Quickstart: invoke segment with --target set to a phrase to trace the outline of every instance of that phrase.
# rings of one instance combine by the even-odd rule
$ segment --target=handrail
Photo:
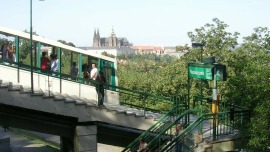
[[[158,141],[165,132],[166,132],[178,123],[180,120],[181,119],[185,116],[193,113],[197,113],[199,111],[196,109],[189,109],[187,110],[180,115],[176,120],[169,125],[162,131],[159,133],[160,134],[156,136],[153,140],[148,143],[147,148],[150,149],[148,148],[152,146],[157,143],[155,142]]]
[[[217,118],[219,122],[220,120],[218,119],[222,117],[220,116],[228,115],[232,113],[228,111],[226,112],[221,112],[217,114],[209,113],[210,114],[205,114],[196,119],[193,123],[189,125],[186,129],[177,136],[164,145],[159,147],[160,148],[156,150],[159,151],[164,151],[172,148],[176,145],[175,144],[179,143],[186,138],[189,133],[190,133],[200,125],[202,124],[204,120],[214,119],[214,116],[217,115]],[[248,109],[243,111],[236,111],[233,113],[249,113]],[[149,148],[150,147],[152,143],[150,143],[146,146]],[[221,134],[217,134],[213,133],[213,135],[220,136]],[[218,126],[213,126],[213,128],[216,127]],[[235,126],[230,126],[233,127]],[[216,132],[218,133],[218,131]],[[153,140],[152,142],[154,142]]]
[[[158,131],[160,127],[164,127],[161,125],[165,122],[168,122],[168,118],[169,120],[170,118],[175,116],[175,111],[180,110],[178,109],[182,107],[178,107],[178,108],[173,109],[170,111],[160,119],[159,120],[159,121],[152,126],[137,138],[124,149],[121,151],[124,152],[128,151],[133,148],[137,148],[139,146],[137,146],[139,142],[140,139],[142,138],[146,138],[150,136],[151,134],[155,134],[159,133],[154,131]],[[183,113],[181,116],[185,116]]]
[[[187,134],[191,132],[192,132],[192,130],[199,126],[205,119],[206,117],[211,116],[214,114],[205,114],[203,115],[198,118],[191,124],[182,132],[171,141],[169,142],[171,143],[167,144],[163,147],[161,147],[162,149],[160,150],[164,150],[172,146],[172,144],[177,143],[175,142],[179,142],[184,139]]]
[[[221,100],[223,99],[219,100],[219,104],[223,104],[226,106],[224,107],[230,108],[231,106],[237,108],[242,109],[240,110],[245,110],[246,108],[239,105],[233,104],[229,103],[231,102],[225,102],[229,100],[228,99],[226,100]],[[194,101],[193,105],[194,107],[195,103],[200,102],[200,99],[207,101],[208,101],[210,98],[212,102],[212,98],[210,97],[206,97],[198,95],[199,96],[193,96],[193,103]],[[207,103],[211,104],[212,103],[206,102]]]
[[[108,88],[112,88],[116,89],[114,90],[113,91],[121,93],[126,92],[130,93],[131,94],[135,94],[138,96],[143,96],[144,98],[145,99],[154,98],[155,101],[159,103],[174,104],[171,102],[169,97],[164,97],[155,95],[148,93],[138,91],[129,89],[127,88],[117,86],[108,84],[105,84],[94,80],[86,79],[78,77],[73,77],[71,78],[75,78],[77,81],[67,79],[71,77],[70,75],[56,72],[53,72],[49,70],[45,70],[37,67],[32,67],[34,72],[40,74],[61,79],[70,81],[82,84],[82,83],[86,82],[89,84],[95,85],[95,87],[99,87],[103,85],[108,89],[106,90],[112,90],[110,89]],[[25,71],[30,71],[31,66],[30,65],[14,62],[13,61],[0,59],[0,64],[6,66],[18,69],[27,70]],[[144,107],[139,107],[144,110],[148,107],[142,106]],[[2,64],[2,62],[9,63],[7,64]],[[144,104],[148,103],[147,99]],[[55,74],[55,76],[53,75],[51,74]],[[133,106],[138,106],[136,105],[135,105]]]

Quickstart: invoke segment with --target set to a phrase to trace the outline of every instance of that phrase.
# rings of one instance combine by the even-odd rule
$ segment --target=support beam
[[[79,78],[82,78],[82,55],[81,52],[78,56],[78,68],[79,74]]]
[[[41,68],[41,44],[39,41],[37,44],[37,53],[38,51],[37,56],[37,67],[40,68]]]
[[[74,139],[75,147],[74,145],[75,152],[97,152],[97,126],[93,124],[94,125],[82,126],[77,126],[76,129]]]

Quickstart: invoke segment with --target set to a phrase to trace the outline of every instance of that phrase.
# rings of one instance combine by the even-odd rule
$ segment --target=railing
[[[235,111],[233,112],[223,112],[216,114],[205,114],[201,116],[188,126],[183,132],[176,136],[171,134],[169,139],[163,140],[157,139],[163,135],[161,134],[157,135],[157,138],[149,143],[147,147],[151,152],[151,150],[158,151],[169,151],[178,147],[180,151],[193,151],[197,144],[198,144],[204,140],[208,139],[213,141],[214,140],[221,139],[226,136],[232,135],[243,135],[246,133],[249,122],[250,115],[250,111]],[[199,128],[201,124],[203,126],[203,130],[201,132]],[[160,142],[161,140],[163,145],[158,145],[158,148],[156,143]],[[165,133],[165,130],[160,133]]]
[[[173,109],[165,115],[156,123],[152,126],[146,131],[137,138],[130,144],[124,149],[123,148],[122,152],[132,151],[138,148],[140,139],[144,139],[147,141],[154,140],[162,136],[163,138],[167,136],[167,134],[164,134],[164,130],[166,130],[166,132],[172,132],[172,130],[168,130],[168,128],[171,128],[172,123],[175,122],[181,123],[184,124],[188,124],[186,117],[188,112],[192,111],[195,112],[195,110],[185,110],[185,112],[181,113],[179,117],[179,111],[183,112],[182,111],[187,107],[185,106],[187,105],[183,104]]]
[[[186,124],[182,122],[181,122],[185,116],[192,114],[197,114],[199,113],[199,109],[191,109],[187,110],[180,115],[165,128],[157,135],[156,135],[154,139],[153,139],[148,143],[147,148],[150,151],[159,151],[160,148],[164,146],[164,144],[169,143],[174,137],[173,138],[173,133],[172,131],[176,125],[177,124]],[[189,123],[185,123],[189,126],[190,126]],[[168,131],[172,130],[171,131],[171,132]],[[192,122],[191,125],[193,124]]]
[[[60,81],[53,85],[58,88],[59,92],[62,93],[62,90],[66,88],[64,86],[63,88],[62,80],[78,84],[82,84],[88,86],[92,86],[92,94],[96,92],[95,89],[102,85],[105,86],[105,90],[113,92],[118,92],[120,95],[120,104],[138,108],[142,110],[143,110],[144,114],[148,111],[155,111],[161,113],[166,113],[171,110],[171,108],[175,107],[179,99],[175,99],[174,97],[166,97],[158,96],[147,93],[137,91],[122,87],[120,87],[108,84],[102,84],[99,82],[93,80],[81,78],[79,77],[72,77],[69,75],[48,70],[44,70],[40,68],[34,67],[32,67],[33,69],[34,74],[38,74],[40,76],[36,76],[38,77],[42,76],[47,77],[46,81],[47,80],[55,78],[60,80]],[[30,72],[31,66],[25,64],[14,62],[4,60],[0,59],[0,63],[1,65],[16,69],[13,74],[17,76],[16,80],[13,81],[19,81],[20,70],[21,71],[26,71]],[[48,80],[45,85],[49,88],[50,85]],[[136,102],[128,102],[127,99],[131,99]],[[180,98],[185,101],[186,104],[187,100],[183,97]],[[87,90],[87,88],[84,90],[80,90],[79,89],[80,93]],[[51,90],[48,92],[52,92],[55,90]],[[42,82],[38,82],[36,83],[40,83]],[[29,76],[28,79],[30,78]],[[77,91],[75,88],[74,89]]]

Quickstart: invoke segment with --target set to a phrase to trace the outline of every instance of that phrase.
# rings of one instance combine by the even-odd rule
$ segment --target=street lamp
[[[200,62],[202,62],[202,61],[203,47],[206,45],[199,43],[192,43],[192,47],[200,47],[201,49],[201,55]]]
[[[30,0],[30,59],[31,73],[31,90],[32,94],[34,93],[33,80],[33,55],[32,40],[32,34],[33,36],[32,29],[32,0]],[[45,1],[43,0],[38,0],[41,1]]]

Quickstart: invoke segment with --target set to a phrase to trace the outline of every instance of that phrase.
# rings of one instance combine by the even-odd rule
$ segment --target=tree
[[[185,46],[178,45],[180,46],[176,46],[176,51],[179,52],[185,51],[190,49],[190,46],[189,48],[188,44],[183,45]]]
[[[71,42],[67,42],[64,40],[58,40],[56,41],[66,45],[74,47],[77,47]]]
[[[199,28],[195,29],[195,32],[188,32],[188,35],[193,43],[194,42],[200,43],[205,45],[203,53],[204,57],[214,56],[219,60],[217,61],[222,62],[225,60],[224,57],[224,52],[229,50],[229,51],[233,48],[238,44],[237,41],[239,34],[238,32],[231,33],[226,31],[226,30],[229,26],[222,21],[214,17],[213,22],[215,22],[211,24],[209,23],[205,24],[204,27]]]

